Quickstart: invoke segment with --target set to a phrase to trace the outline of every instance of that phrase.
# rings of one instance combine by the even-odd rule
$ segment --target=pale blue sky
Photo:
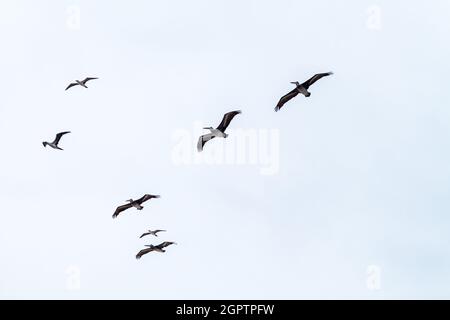
[[[446,1],[308,1],[292,0],[272,1],[208,0],[178,1],[62,1],[0,0],[0,138],[2,149],[0,172],[0,253],[0,298],[85,298],[208,299],[391,298],[450,298],[450,199],[450,118],[448,81],[450,48],[450,3]],[[257,165],[174,164],[172,156],[176,144],[172,135],[180,129],[200,135],[194,123],[216,126],[224,112],[237,109],[244,111],[231,123],[229,141],[213,141],[205,153],[212,152],[225,143],[234,144],[232,129],[278,130],[279,171],[273,175],[262,175]],[[311,98],[297,97],[278,113],[272,111],[280,96],[292,89],[291,81],[303,81],[315,73],[333,70],[336,74],[313,85]],[[149,202],[141,213],[130,211],[115,220],[110,218],[116,206],[145,193],[159,193],[163,198]],[[144,245],[162,240],[178,241],[163,254],[150,254],[137,261],[133,257]],[[64,152],[44,149],[40,141],[52,139],[56,131],[72,130],[61,142]],[[373,264],[381,269],[379,291],[367,288],[367,268]],[[63,91],[69,81],[95,75],[101,79],[91,82],[88,90],[78,87]],[[72,265],[80,270],[80,289],[69,291],[67,270]],[[137,239],[147,228],[163,228],[169,231],[159,238]],[[80,9],[80,30],[71,29],[70,7]],[[380,10],[380,25],[370,28],[372,6]]]

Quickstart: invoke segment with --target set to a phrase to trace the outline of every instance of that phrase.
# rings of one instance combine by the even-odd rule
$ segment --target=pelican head
[[[155,246],[151,245],[145,245],[146,247],[153,248]]]
[[[202,129],[206,129],[209,130],[207,129],[211,130],[214,128],[212,127],[205,127]]]
[[[298,86],[301,84],[297,81],[293,82],[289,82],[292,84],[294,84]]]
[[[129,199],[125,201],[131,203],[135,201],[133,199]]]
[[[46,142],[42,142],[43,146],[46,147],[48,143]]]

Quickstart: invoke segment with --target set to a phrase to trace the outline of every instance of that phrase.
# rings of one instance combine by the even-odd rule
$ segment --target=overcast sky
[[[67,1],[0,0],[0,140],[2,148],[0,160],[0,298],[226,299],[379,298],[450,298],[450,196],[450,93],[448,83],[450,47],[450,2],[442,1],[281,0]],[[211,140],[200,155],[194,145],[204,126],[217,126],[225,112],[241,109],[228,129],[229,138]],[[289,81],[304,81],[317,72],[335,71],[311,87],[312,97],[298,96],[277,113],[273,110],[279,98],[293,88]],[[160,194],[162,199],[150,200],[142,211],[131,209],[114,220],[110,217],[118,205],[147,193]],[[164,254],[151,253],[136,261],[135,255],[145,244],[176,241]],[[72,131],[61,140],[62,151],[42,147],[41,141],[52,141],[57,131]],[[100,77],[85,89],[79,86],[63,91],[70,82],[88,76]],[[149,228],[167,229],[157,237],[138,238]]]

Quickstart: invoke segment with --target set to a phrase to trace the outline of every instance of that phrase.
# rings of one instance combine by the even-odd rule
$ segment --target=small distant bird
[[[241,113],[240,109],[237,111],[233,111],[229,112],[224,115],[222,120],[218,127],[215,129],[212,127],[207,127],[203,128],[211,131],[211,133],[200,136],[198,141],[197,148],[198,152],[201,152],[205,143],[212,139],[216,137],[227,138],[228,136],[229,135],[225,133],[225,131],[234,117],[235,116]]]
[[[300,93],[304,95],[305,97],[309,97],[311,94],[308,90],[310,86],[323,77],[328,76],[333,74],[333,72],[328,72],[326,73],[320,73],[313,76],[313,77],[301,84],[298,82],[291,82],[291,83],[296,85],[296,88],[291,91],[287,94],[282,97],[275,108],[275,111],[279,111],[284,104],[296,96]]]
[[[74,83],[70,83],[66,89],[64,90],[67,90],[72,87],[78,85],[79,85],[85,88],[89,88],[86,85],[86,84],[88,81],[97,79],[99,78],[93,77],[88,77],[81,81],[76,79]]]
[[[159,230],[153,230],[155,231],[149,230],[147,231],[149,232],[144,233],[139,237],[142,238],[145,236],[149,235],[153,235],[157,237],[158,235],[156,234],[160,232],[164,232],[167,230],[161,230],[157,229]]]
[[[64,131],[66,132],[61,132],[57,134],[54,141],[50,143],[45,141],[43,142],[42,143],[45,148],[47,145],[55,149],[62,150],[64,150],[58,146],[58,144],[62,136],[66,134],[70,133],[70,131]]]
[[[155,246],[153,245],[146,245],[148,248],[140,250],[137,254],[135,259],[139,259],[144,255],[150,252],[154,251],[163,253],[166,251],[162,248],[164,248],[173,244],[177,244],[174,242],[164,242],[160,244]]]
[[[142,203],[153,198],[160,198],[160,196],[159,195],[155,195],[145,194],[144,196],[136,200],[130,199],[126,201],[130,203],[117,207],[112,217],[115,218],[123,211],[124,211],[132,207],[134,207],[138,210],[142,210],[143,208]]]

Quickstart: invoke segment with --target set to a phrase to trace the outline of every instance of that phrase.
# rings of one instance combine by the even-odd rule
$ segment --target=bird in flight
[[[148,232],[144,233],[139,237],[142,238],[148,235],[153,235],[157,237],[158,235],[156,234],[160,232],[164,232],[167,230],[159,230],[159,229],[152,231],[153,230],[148,230]]]
[[[155,195],[145,194],[144,196],[136,200],[131,199],[127,200],[128,203],[124,205],[119,206],[115,211],[112,217],[115,218],[122,212],[132,207],[136,208],[137,210],[141,210],[144,208],[141,204],[153,198],[160,198],[160,196],[159,195]]]
[[[46,147],[47,145],[55,149],[62,150],[64,150],[58,146],[60,140],[63,135],[70,133],[70,131],[64,131],[66,132],[61,132],[57,134],[53,142],[45,142],[47,141],[42,142],[43,146]]]
[[[78,85],[79,85],[85,88],[89,88],[86,85],[86,84],[88,81],[97,79],[99,78],[93,77],[88,77],[83,80],[75,80],[75,82],[69,84],[65,90],[67,90],[72,87]]]
[[[298,82],[291,82],[291,83],[296,85],[296,88],[291,91],[282,97],[281,98],[275,108],[275,111],[279,111],[284,104],[296,96],[300,93],[304,95],[305,97],[309,97],[311,94],[308,90],[310,86],[323,77],[328,76],[333,74],[333,72],[328,72],[326,73],[320,73],[315,75],[308,80],[301,84]]]
[[[163,253],[165,252],[164,248],[173,244],[177,244],[174,242],[164,242],[160,244],[155,246],[153,245],[146,245],[147,248],[141,250],[137,253],[136,258],[137,259],[139,259],[144,255],[150,252],[154,251]]]
[[[215,129],[212,127],[205,127],[204,129],[210,130],[211,133],[200,136],[197,144],[197,148],[198,152],[202,151],[205,144],[205,143],[214,138],[217,137],[225,138],[229,136],[225,132],[225,131],[234,117],[242,112],[239,109],[238,111],[233,111],[229,112],[224,115],[222,120],[218,127]]]

